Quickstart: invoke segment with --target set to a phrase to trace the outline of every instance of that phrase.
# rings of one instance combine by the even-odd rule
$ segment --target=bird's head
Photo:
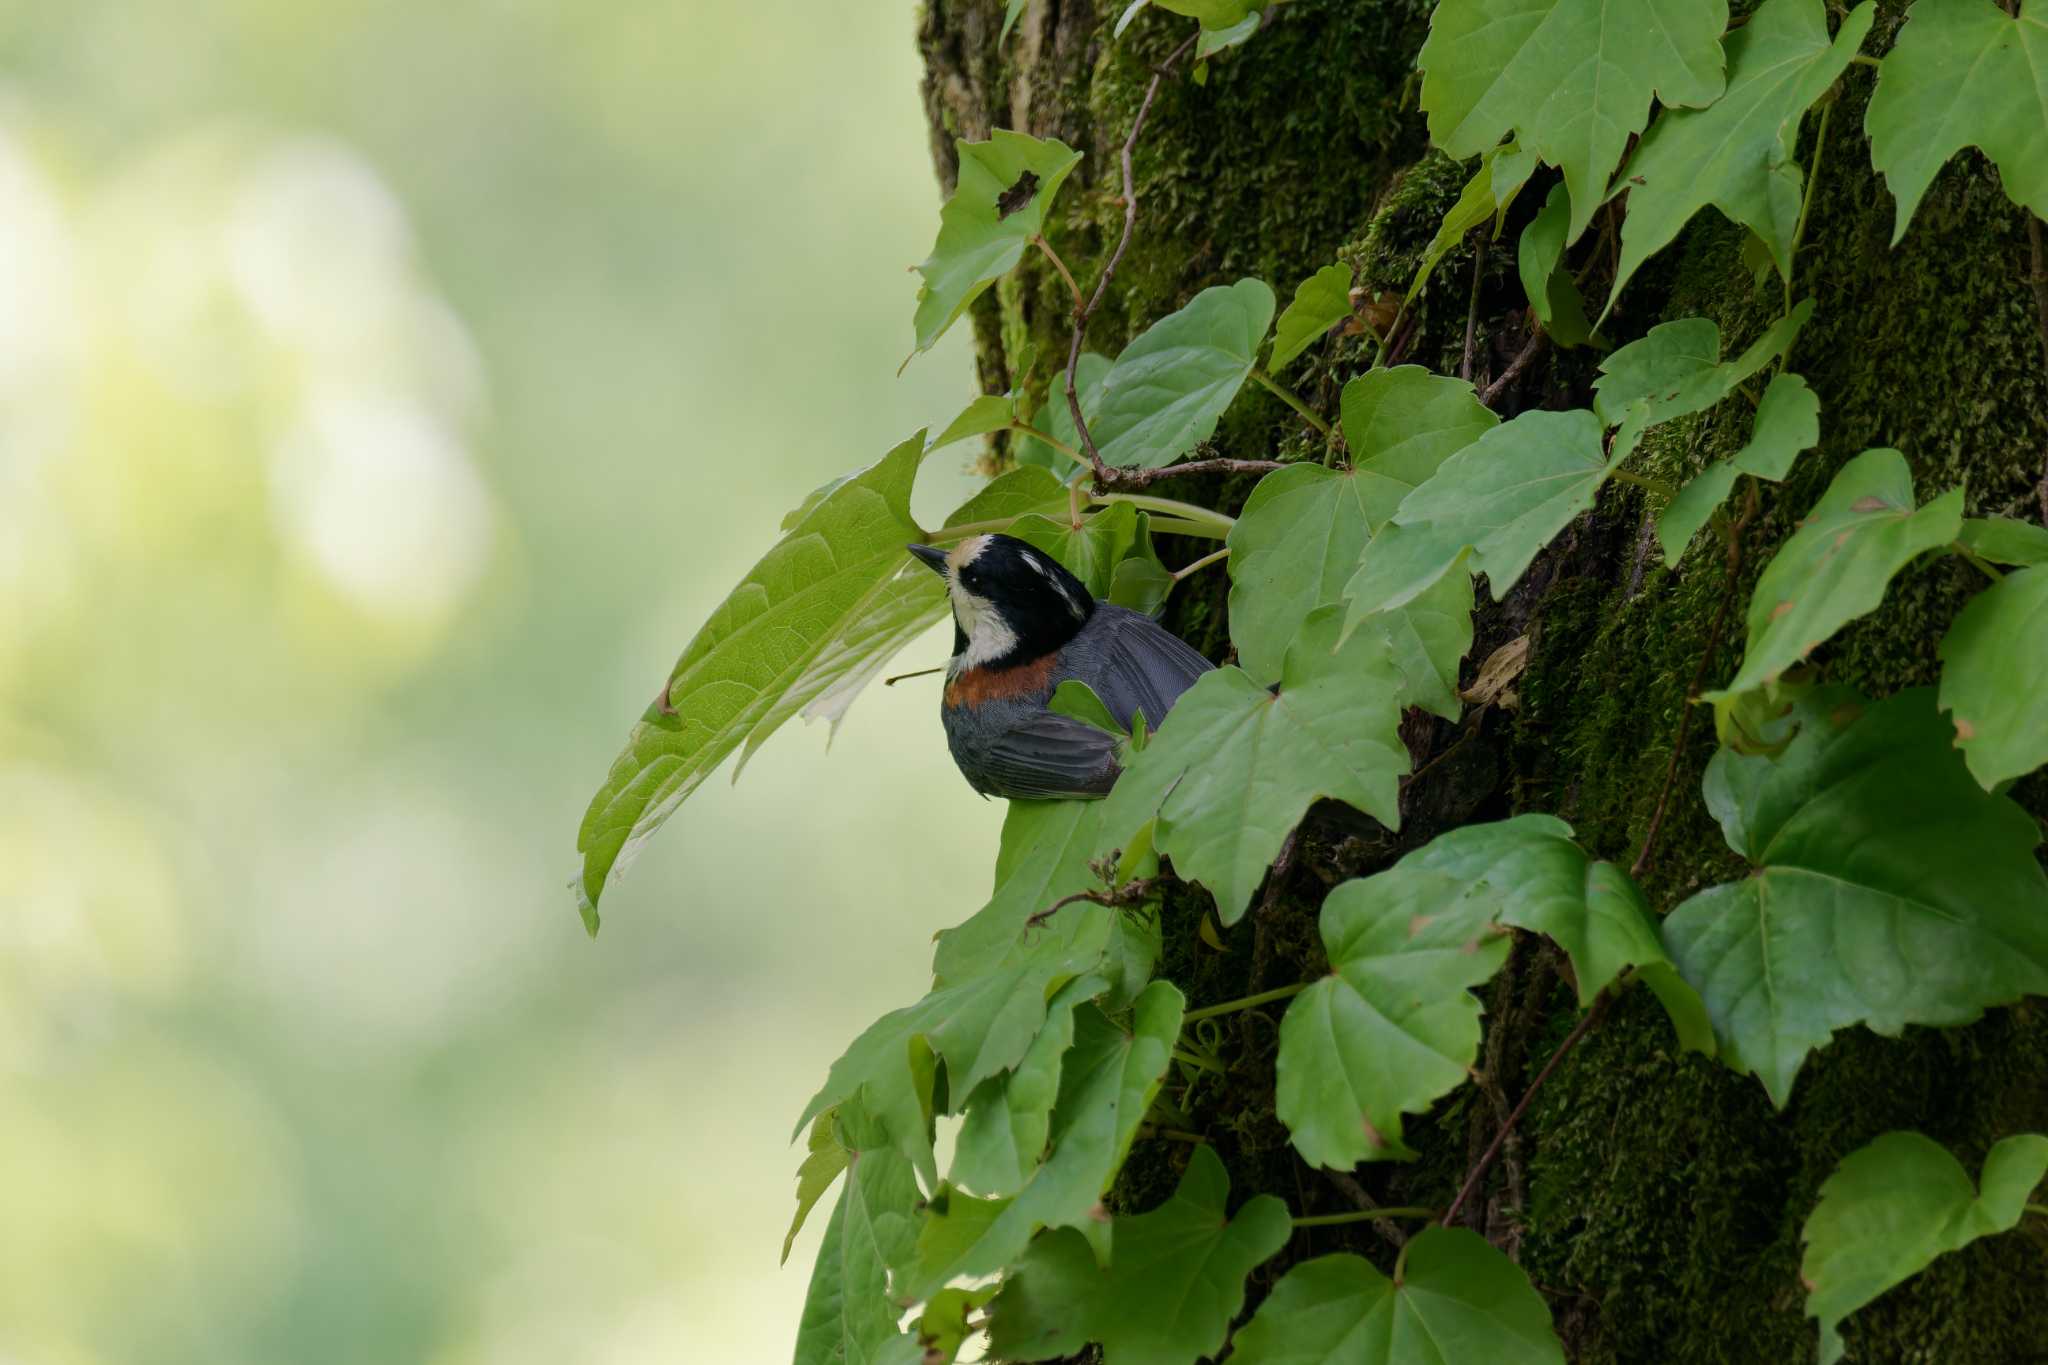
[[[998,533],[971,537],[946,550],[926,545],[907,546],[911,554],[946,579],[956,628],[951,673],[978,666],[1001,668],[1034,661],[1068,643],[1092,617],[1096,603],[1085,585],[1049,555],[1016,538]]]

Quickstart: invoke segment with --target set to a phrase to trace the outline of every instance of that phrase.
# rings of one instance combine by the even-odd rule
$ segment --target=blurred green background
[[[684,642],[808,490],[960,406],[971,390],[963,337],[895,377],[936,212],[910,6],[597,0],[5,0],[0,5],[0,1362],[772,1362],[786,1359],[822,1214],[778,1270],[796,1163],[789,1127],[830,1061],[870,1018],[923,992],[932,934],[985,897],[1001,807],[975,799],[947,761],[929,678],[863,697],[827,757],[823,730],[791,725],[734,786],[708,783],[607,900],[605,934],[587,942],[566,891],[581,808]],[[918,495],[928,525],[966,491],[960,461],[940,457]],[[905,670],[942,660],[938,634],[903,656]]]

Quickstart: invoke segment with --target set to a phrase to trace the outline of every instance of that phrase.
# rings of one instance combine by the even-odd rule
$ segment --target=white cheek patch
[[[951,583],[949,590],[955,620],[967,642],[963,650],[950,661],[948,672],[952,674],[1002,658],[1016,648],[1018,639],[991,602],[963,588],[956,580]]]

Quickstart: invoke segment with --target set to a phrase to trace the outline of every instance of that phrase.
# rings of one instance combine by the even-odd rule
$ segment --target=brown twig
[[[1712,621],[1705,646],[1688,686],[1664,779],[1638,855],[1628,871],[1631,879],[1640,879],[1648,869],[1683,756],[1686,739],[1706,672],[1716,654],[1737,593],[1736,579],[1742,560],[1742,535],[1756,513],[1759,503],[1755,481],[1749,480],[1742,514],[1729,527],[1725,575],[1727,582],[1722,601]]]
[[[1046,909],[1032,914],[1025,922],[1025,929],[1040,927],[1068,904],[1085,902],[1112,908],[1125,908],[1142,904],[1148,897],[1160,878],[1139,878],[1108,890],[1085,890],[1067,895]]]
[[[2037,304],[2039,327],[2043,350],[2044,365],[2048,365],[2048,250],[2044,250],[2043,232],[2041,220],[2028,211],[2027,218],[2031,264],[2031,281]],[[2048,523],[2048,454],[2044,454],[2044,465],[2042,477],[2038,486],[2038,495],[2043,523]]]
[[[1501,375],[1480,392],[1479,397],[1482,404],[1490,407],[1540,354],[1548,340],[1547,335],[1539,326],[1532,334],[1529,340]]]
[[[1476,1190],[1536,1095],[1569,1053],[1604,1015],[1612,997],[1612,986],[1603,990],[1530,1084],[1468,1176],[1441,1220],[1441,1226],[1452,1227],[1460,1209]]]
[[[1122,477],[1125,472],[1106,466],[1085,421],[1077,391],[1076,376],[1087,325],[1098,309],[1133,236],[1138,209],[1133,166],[1134,150],[1165,77],[1199,38],[1199,29],[1188,36],[1155,70],[1121,151],[1124,221],[1121,235],[1099,274],[1091,296],[1076,308],[1066,372],[1067,400],[1078,438],[1091,466],[1097,491],[1141,486],[1154,480],[1131,481]],[[1156,471],[1142,471],[1155,477],[1165,477]]]
[[[1110,467],[1111,485],[1105,485],[1100,478],[1096,483],[1098,491],[1112,485],[1115,491],[1138,491],[1156,482],[1185,475],[1222,474],[1261,474],[1285,467],[1281,461],[1214,458],[1150,469]]]
[[[1479,244],[1475,250],[1460,377],[1469,383],[1473,373],[1476,333],[1476,323],[1484,268],[1491,238],[1483,229],[1475,229],[1479,236]]]

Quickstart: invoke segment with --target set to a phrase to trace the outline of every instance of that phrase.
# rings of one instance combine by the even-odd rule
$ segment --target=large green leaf
[[[1688,318],[1654,327],[1645,337],[1614,352],[1601,364],[1594,407],[1607,426],[1619,425],[1633,413],[1638,430],[1713,407],[1787,351],[1813,313],[1815,303],[1808,298],[1774,324],[1736,358],[1721,362],[1719,328],[1708,318]]]
[[[1952,542],[1961,528],[1963,493],[1959,487],[1916,510],[1910,471],[1903,456],[1893,449],[1868,450],[1844,466],[1797,530],[1778,550],[1757,581],[1747,613],[1748,638],[1742,668],[1725,689],[1708,697],[1727,697],[1768,684],[1850,621],[1879,607],[1891,578],[1917,555]]]
[[[1383,640],[1401,677],[1403,702],[1455,722],[1463,713],[1458,686],[1461,662],[1473,644],[1474,584],[1468,573],[1446,574],[1402,606],[1362,617],[1356,630]]]
[[[1943,664],[1939,705],[1952,714],[1957,743],[1972,773],[1987,788],[2048,763],[2048,690],[2039,685],[2048,672],[2048,565],[2040,565],[2011,574],[1978,595],[1959,614],[1939,648]]]
[[[1541,549],[1579,514],[1593,507],[1597,492],[1626,451],[1609,457],[1599,419],[1589,410],[1559,411],[1531,410],[1490,431],[1446,461],[1436,474],[1405,499],[1393,519],[1403,527],[1428,524],[1441,531],[1451,555],[1469,545],[1471,573],[1487,572],[1495,601],[1502,599]]]
[[[1351,315],[1349,293],[1353,278],[1351,268],[1342,264],[1325,266],[1298,286],[1292,300],[1278,320],[1269,367],[1275,374],[1282,370],[1333,326]]]
[[[1263,478],[1230,534],[1231,627],[1241,666],[1261,683],[1279,679],[1286,649],[1311,611],[1339,601],[1365,546],[1415,486],[1429,479],[1447,458],[1496,425],[1498,419],[1477,401],[1470,384],[1406,366],[1371,371],[1345,385],[1341,421],[1354,466],[1342,472],[1296,463]],[[1394,640],[1414,703],[1456,718],[1456,664],[1470,644],[1469,582],[1462,591],[1466,615],[1457,616],[1461,593],[1456,583],[1440,589],[1412,614],[1398,608],[1380,626]]]
[[[2041,0],[2029,0],[2021,14],[2009,15],[1990,0],[1919,0],[1882,67],[1865,119],[1874,167],[1884,174],[1897,203],[1894,242],[1902,238],[1924,193],[1944,163],[1963,147],[1977,146],[1997,164],[2006,195],[2039,218],[2048,218],[2048,22],[2040,12]]]
[[[1149,1212],[1114,1219],[1114,1256],[1105,1270],[1087,1239],[1071,1230],[1038,1238],[990,1306],[991,1346],[1005,1360],[1043,1360],[1079,1352],[1089,1341],[1101,1342],[1103,1365],[1191,1365],[1222,1350],[1232,1318],[1243,1308],[1247,1275],[1285,1246],[1293,1227],[1284,1202],[1261,1193],[1227,1215],[1228,1175],[1213,1147],[1198,1145],[1172,1198]]]
[[[1033,419],[1032,426],[1072,450],[1080,450],[1080,444],[1066,395],[1066,377],[1063,369],[1055,372],[1049,383],[1048,401]],[[1076,368],[1076,389],[1085,415],[1093,413],[1111,363],[1108,358],[1088,350],[1078,357]],[[1071,470],[1075,463],[1064,451],[1034,437],[1019,435],[1015,457],[1019,464],[1042,465],[1055,470]]]
[[[1042,231],[1048,206],[1082,155],[1056,140],[1044,140],[998,128],[987,142],[957,141],[958,179],[955,192],[941,209],[941,225],[931,255],[917,268],[923,276],[916,312],[916,351],[927,351],[986,287],[1018,265],[1033,235]]]
[[[1819,1202],[1805,1226],[1802,1278],[1808,1289],[1806,1314],[1820,1320],[1820,1365],[1834,1365],[1844,1354],[1838,1326],[1849,1314],[1926,1267],[1939,1256],[2018,1225],[2032,1190],[2048,1172],[2048,1136],[2025,1134],[2005,1138],[1993,1146],[1984,1160],[1981,1195],[1960,1163],[1946,1149],[1916,1131],[1886,1133],[1844,1159],[1822,1187]]]
[[[1128,1028],[1117,1025],[1090,1003],[1075,1011],[1073,1046],[1065,1053],[1049,1133],[1050,1153],[1014,1198],[984,1201],[952,1190],[932,1204],[918,1238],[916,1263],[906,1288],[912,1298],[925,1298],[954,1277],[993,1274],[1014,1262],[1039,1228],[1072,1226],[1099,1234],[1107,1229],[1092,1215],[1121,1165],[1165,1074],[1182,1019],[1185,999],[1169,982],[1155,981],[1136,998]]]
[[[1513,129],[1524,145],[1564,171],[1574,208],[1568,237],[1576,239],[1606,195],[1608,181],[1630,138],[1644,128],[1653,94],[1666,105],[1707,106],[1723,94],[1723,55],[1719,40],[1729,18],[1725,0],[1440,0],[1418,62],[1424,71],[1422,98],[1432,140],[1453,157],[1477,156]]]
[[[1362,1257],[1340,1253],[1302,1262],[1281,1279],[1249,1323],[1236,1334],[1231,1365],[1563,1365],[1564,1355],[1552,1329],[1549,1308],[1517,1265],[1470,1230],[1430,1227],[1407,1243],[1400,1281],[1390,1280]]]
[[[1407,855],[1390,870],[1338,887],[1325,901],[1320,926],[1333,974],[1311,985],[1290,1007],[1281,1027],[1276,1110],[1305,1160],[1343,1170],[1362,1160],[1411,1155],[1401,1141],[1401,1115],[1420,1111],[1464,1080],[1477,1055],[1479,1002],[1467,989],[1489,978],[1507,952],[1500,925],[1551,936],[1573,959],[1581,1005],[1589,1003],[1628,967],[1668,967],[1669,960],[1636,886],[1622,868],[1587,857],[1564,822],[1544,814],[1455,829]],[[1679,1011],[1674,1018],[1687,1045],[1708,1045],[1690,1027],[1693,1011]]]
[[[1460,896],[1460,884],[1446,873],[1397,867],[1370,878],[1344,883],[1328,894],[1321,912],[1321,932],[1334,971],[1293,999],[1282,1021],[1277,1068],[1276,1114],[1290,1130],[1294,1145],[1308,1163],[1346,1171],[1363,1160],[1413,1156],[1402,1138],[1402,1114],[1421,1111],[1465,1080],[1479,1048],[1481,1005],[1469,988],[1490,978],[1505,959],[1509,944],[1489,905]]]
[[[1392,828],[1399,827],[1398,778],[1409,769],[1408,753],[1398,734],[1401,683],[1396,666],[1384,643],[1362,632],[1337,649],[1342,609],[1329,607],[1309,616],[1286,658],[1277,696],[1235,666],[1213,670],[1182,695],[1143,751],[1135,755],[1104,804],[1101,839],[1105,847],[1122,847],[1156,817],[1156,845],[1181,875],[1210,889],[1224,925],[1236,922],[1291,831],[1316,799],[1327,797],[1346,801]]]
[[[1668,109],[1658,117],[1630,157],[1622,182],[1629,188],[1620,260],[1608,307],[1642,262],[1673,241],[1696,212],[1710,204],[1732,221],[1751,227],[1785,280],[1791,280],[1793,243],[1802,201],[1803,176],[1793,156],[1801,116],[1845,71],[1870,29],[1877,7],[1866,2],[1847,15],[1831,42],[1823,0],[1768,0],[1725,42],[1729,66],[1727,93],[1704,109]]]
[[[596,933],[599,901],[607,885],[659,826],[743,740],[756,743],[784,720],[855,676],[874,655],[844,648],[851,635],[875,646],[878,636],[899,639],[916,594],[890,587],[904,567],[904,543],[924,538],[909,512],[910,488],[925,448],[922,432],[858,475],[832,488],[746,576],[700,630],[672,670],[665,697],[671,712],[655,702],[644,713],[584,817],[577,843],[584,862],[573,887],[587,928]],[[864,630],[879,610],[889,625],[874,635]]]
[[[1277,304],[1271,288],[1258,279],[1244,279],[1232,285],[1207,288],[1180,310],[1154,323],[1120,354],[1107,373],[1094,408],[1083,407],[1097,448],[1106,464],[1148,468],[1168,465],[1208,438],[1254,367]]]
[[[976,397],[932,440],[930,450],[935,450],[962,440],[1004,429],[1016,418],[1017,396],[1013,394],[985,394]]]
[[[800,1325],[794,1359],[797,1365],[912,1365],[920,1356],[914,1339],[896,1330],[900,1311],[889,1297],[888,1270],[907,1263],[914,1247],[919,1192],[910,1163],[888,1145],[868,1146],[876,1135],[858,1112],[850,1113],[843,1135],[854,1148],[849,1173],[819,1252]]]
[[[1732,457],[1713,463],[1687,483],[1659,516],[1656,530],[1667,566],[1675,567],[1694,536],[1725,500],[1741,473],[1748,473],[1769,481],[1781,481],[1800,453],[1819,444],[1819,401],[1801,376],[1780,374],[1773,378],[1759,404],[1750,441]]]
[[[1928,689],[1911,690],[1873,705],[1838,687],[1804,695],[1793,710],[1799,731],[1777,759],[1721,750],[1708,766],[1703,793],[1729,844],[1756,869],[1747,878],[1693,895],[1664,921],[1664,938],[1678,967],[1704,998],[1730,1064],[1757,1076],[1781,1108],[1808,1053],[1839,1030],[1859,1023],[1894,1037],[1908,1024],[1956,1025],[1975,1019],[1985,1007],[2048,991],[2048,881],[2031,852],[2041,836],[2032,818],[2006,798],[1988,794],[1971,778]]]

